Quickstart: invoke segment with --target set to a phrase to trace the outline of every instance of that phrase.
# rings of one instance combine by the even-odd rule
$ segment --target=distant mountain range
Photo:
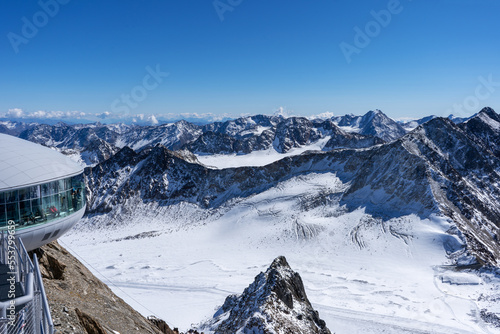
[[[203,125],[196,125],[185,121],[155,126],[141,126],[92,124],[88,125],[0,123],[0,131],[54,148],[87,164],[85,172],[88,188],[87,229],[115,226],[144,219],[144,214],[156,220],[167,212],[168,219],[189,225],[210,216],[223,216],[225,212],[258,195],[274,189],[278,192],[284,183],[312,175],[326,175],[330,178],[338,178],[339,185],[335,187],[312,185],[296,189],[297,203],[286,214],[293,218],[312,210],[326,220],[362,209],[368,218],[351,231],[335,230],[334,234],[346,232],[361,249],[364,245],[356,229],[379,224],[381,229],[406,243],[413,237],[387,227],[385,223],[413,215],[423,220],[434,216],[445,217],[451,226],[445,233],[450,237],[440,245],[454,267],[459,268],[484,265],[499,266],[500,261],[500,116],[492,108],[485,108],[466,120],[431,116],[408,123],[395,122],[379,111],[371,111],[362,116],[349,115],[324,119],[259,115]],[[239,297],[231,297],[205,326],[214,330],[234,329],[254,321],[261,328],[271,328],[281,319],[286,319],[286,312],[272,315],[268,321],[252,318],[250,305],[262,301],[260,319],[274,308],[284,308],[270,293],[263,300],[256,290],[273,288],[267,280],[274,275],[273,266],[286,273],[283,284],[289,284],[292,271],[279,261],[264,273]],[[277,156],[271,163],[230,168],[215,168],[199,162],[205,156],[216,156],[227,160],[263,152]],[[297,237],[305,242],[321,234],[323,230],[312,222],[296,219],[289,223]],[[307,325],[319,333],[329,333],[305,299],[304,313],[296,316],[308,319]],[[256,208],[259,215],[269,215],[269,224],[273,224],[279,215],[271,208]],[[302,321],[286,321],[291,326],[297,326]],[[490,322],[493,313],[481,312],[491,317],[484,321]],[[333,213],[326,208],[336,207]]]
[[[54,125],[5,121],[0,121],[0,133],[5,133],[55,148],[82,161],[88,165],[93,165],[107,159],[123,147],[127,146],[137,151],[159,144],[171,150],[185,149],[199,155],[224,154],[247,154],[255,151],[272,150],[279,153],[286,153],[293,149],[319,143],[322,150],[326,151],[339,148],[361,148],[368,147],[397,139],[406,134],[411,127],[422,123],[425,119],[419,120],[412,123],[399,123],[391,119],[377,109],[362,116],[347,115],[333,117],[329,119],[310,119],[303,117],[292,117],[257,115],[203,125],[198,125],[185,121],[153,126],[148,126],[117,124],[85,124],[69,125],[61,122]]]

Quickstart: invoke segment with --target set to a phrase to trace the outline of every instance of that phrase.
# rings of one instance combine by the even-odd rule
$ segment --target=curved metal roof
[[[83,167],[78,165],[68,157],[54,150],[10,135],[0,134],[0,191],[16,189],[47,182],[76,175],[83,172]]]

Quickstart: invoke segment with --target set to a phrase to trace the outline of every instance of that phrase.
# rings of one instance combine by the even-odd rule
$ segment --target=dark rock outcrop
[[[285,258],[281,256],[275,259],[265,273],[260,273],[249,287],[239,296],[232,295],[227,298],[224,304],[208,322],[200,326],[199,330],[212,331],[216,334],[241,333],[252,333],[263,334],[288,333],[331,334],[330,330],[326,326],[325,322],[319,318],[318,312],[313,309],[307,297],[300,275],[291,269]]]
[[[75,311],[79,319],[81,324],[88,334],[106,334],[106,331],[102,327],[99,322],[87,314],[81,311],[77,308],[76,307]]]
[[[168,334],[179,334],[179,332],[176,327],[172,330],[164,320],[158,318],[153,316],[149,316],[147,319],[161,331],[161,333]]]

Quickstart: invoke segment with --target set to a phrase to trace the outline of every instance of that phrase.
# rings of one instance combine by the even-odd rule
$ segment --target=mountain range
[[[231,219],[230,229],[245,229],[242,220],[262,222],[263,230],[275,226],[278,239],[264,236],[258,245],[279,243],[293,235],[296,243],[327,247],[320,240],[345,240],[359,248],[381,253],[385,250],[367,246],[382,236],[387,235],[411,250],[417,239],[438,238],[440,250],[447,258],[446,266],[461,271],[476,268],[498,268],[500,261],[498,238],[500,230],[500,116],[492,108],[485,108],[471,118],[459,120],[432,116],[410,124],[394,122],[380,111],[371,111],[362,116],[349,115],[324,119],[259,115],[201,125],[184,122],[154,126],[105,125],[101,124],[75,125],[11,124],[7,127],[11,134],[55,148],[87,164],[85,174],[89,191],[86,217],[75,233],[83,235],[90,231],[111,231],[132,229],[140,233],[109,241],[154,239],[162,234],[158,230],[168,229],[169,233],[185,229],[189,231],[208,228],[218,220]],[[212,322],[205,323],[212,329],[236,324],[241,313],[229,311],[236,302],[234,298],[226,302]],[[265,163],[242,164],[229,168],[223,168],[205,161],[233,161],[242,157],[257,160],[264,154],[273,158]],[[479,321],[494,323],[500,319],[500,312],[488,306],[473,314],[481,314]],[[444,232],[436,233],[438,226],[430,227],[436,216],[446,221]],[[484,294],[475,303],[498,300],[493,288],[493,295]],[[426,232],[409,232],[421,224],[429,228]],[[449,281],[449,275],[439,272],[440,281]],[[249,208],[255,209],[258,217],[250,219]],[[256,289],[260,283],[258,278],[249,289]],[[286,209],[279,209],[290,201],[295,203]]]
[[[320,142],[322,149],[327,150],[338,148],[363,148],[397,139],[406,133],[406,129],[377,109],[362,116],[348,115],[325,120],[300,117],[292,117],[257,115],[203,125],[197,125],[185,121],[155,126],[147,126],[116,124],[85,124],[69,125],[61,122],[53,125],[5,121],[0,123],[0,133],[12,134],[31,141],[55,148],[67,154],[75,156],[89,166],[107,159],[121,148],[127,146],[137,151],[160,143],[170,150],[186,149],[199,155],[224,154],[247,154],[255,151],[272,150],[279,153],[285,153],[295,148],[302,147]]]

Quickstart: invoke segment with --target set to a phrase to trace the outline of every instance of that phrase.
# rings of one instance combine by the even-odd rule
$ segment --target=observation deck
[[[73,226],[83,216],[85,209],[85,188],[83,180],[83,167],[78,165],[69,158],[52,149],[8,135],[0,134],[0,231],[5,231],[9,222],[14,222],[17,237],[21,238],[27,251],[31,251],[58,238]]]
[[[64,155],[52,149],[4,134],[0,134],[0,334],[17,334],[21,333],[52,334],[54,330],[39,268],[36,254],[33,255],[33,263],[26,252],[36,249],[60,237],[79,221],[85,212],[85,186],[83,180],[83,168]]]

